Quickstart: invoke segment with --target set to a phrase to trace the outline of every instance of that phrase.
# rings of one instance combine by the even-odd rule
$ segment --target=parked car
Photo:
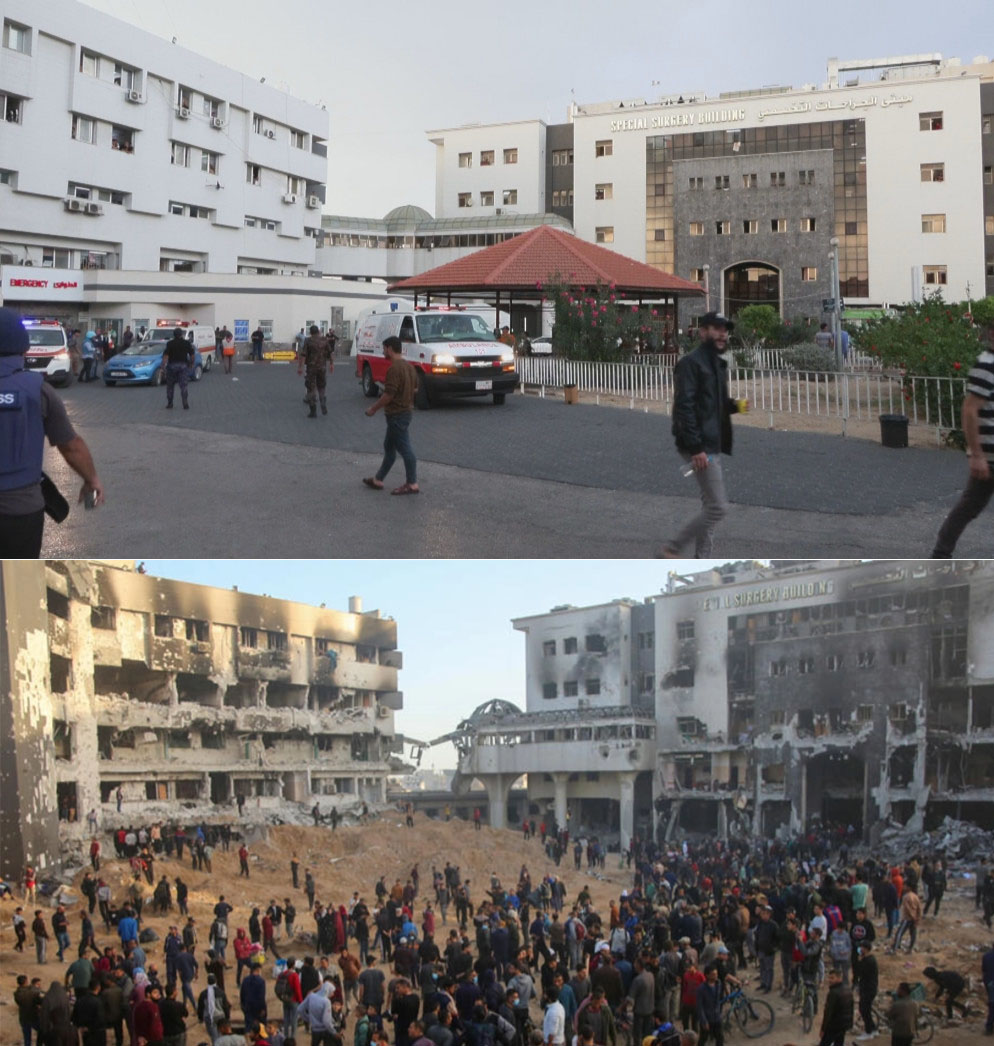
[[[168,339],[154,339],[135,343],[114,356],[104,365],[103,376],[106,385],[147,383],[161,386],[165,380],[165,373],[162,364],[162,354]],[[190,379],[198,382],[204,371],[204,361],[199,349],[195,349],[194,363],[190,371]]]
[[[551,336],[543,336],[531,340],[531,355],[541,355],[552,354],[553,350]]]

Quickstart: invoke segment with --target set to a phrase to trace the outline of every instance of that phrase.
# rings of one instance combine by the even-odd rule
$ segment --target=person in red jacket
[[[263,915],[261,922],[264,950],[271,951],[274,957],[278,958],[280,957],[275,945],[275,928],[272,920],[268,912]]]
[[[684,1030],[697,1030],[697,998],[698,988],[706,979],[692,960],[682,976],[680,1015]]]
[[[234,943],[234,952],[237,960],[236,979],[236,987],[240,985],[243,969],[250,969],[250,959],[252,952],[252,943],[248,936],[244,928],[238,928],[236,937]]]
[[[240,863],[240,871],[239,875],[247,878],[250,876],[248,862],[249,852],[243,842],[238,851],[238,855]]]
[[[161,997],[161,989],[156,985],[148,987],[144,998],[134,1009],[134,1025],[136,1046],[160,1046],[164,1037],[163,1024],[158,1003]]]

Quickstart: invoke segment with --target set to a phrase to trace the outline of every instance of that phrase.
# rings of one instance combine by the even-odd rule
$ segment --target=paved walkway
[[[696,508],[695,484],[681,476],[666,417],[589,404],[568,406],[557,400],[514,395],[502,408],[481,400],[458,402],[415,415],[412,431],[423,495],[398,499],[363,488],[358,480],[378,465],[384,420],[364,417],[365,400],[346,363],[340,363],[329,388],[329,417],[308,420],[294,367],[242,364],[233,380],[216,371],[191,387],[191,411],[164,411],[164,389],[73,386],[64,394],[71,414],[96,455],[109,503],[93,513],[75,509],[66,524],[47,527],[44,555],[143,558],[176,556],[345,557],[553,557],[574,558],[645,557]],[[732,558],[917,557],[928,555],[936,529],[961,488],[967,468],[962,454],[936,449],[887,449],[874,443],[833,436],[739,427],[727,472],[732,511],[718,533],[715,555]],[[981,519],[966,533],[958,551],[964,556],[991,555],[990,520]],[[64,490],[75,486],[57,455],[48,455],[48,468]],[[399,461],[392,478],[402,481]]]

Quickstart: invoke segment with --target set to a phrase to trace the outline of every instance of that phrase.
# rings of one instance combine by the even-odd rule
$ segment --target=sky
[[[669,573],[692,573],[718,565],[721,561],[597,561],[541,560],[416,561],[386,560],[146,560],[147,574],[270,596],[347,611],[349,596],[361,596],[364,611],[378,610],[397,621],[398,647],[404,654],[398,685],[404,696],[404,708],[394,717],[397,733],[428,742],[450,732],[480,704],[497,697],[525,708],[525,635],[513,629],[510,619],[543,613],[560,604],[588,606],[628,597],[639,601],[664,589]],[[446,744],[427,751],[422,760],[422,768],[455,768],[455,749]]]
[[[396,206],[413,202],[434,214],[434,152],[426,130],[533,119],[564,123],[571,98],[581,104],[704,90],[708,94],[778,84],[824,83],[828,57],[851,59],[938,52],[968,62],[979,53],[994,54],[994,14],[990,0],[846,0],[820,4],[783,0],[746,4],[733,0],[655,0],[508,0],[484,5],[473,0],[381,0],[363,4],[338,0],[295,0],[291,5],[256,0],[86,0],[91,6],[245,73],[258,76],[306,101],[327,105],[331,125],[326,213],[379,218]]]

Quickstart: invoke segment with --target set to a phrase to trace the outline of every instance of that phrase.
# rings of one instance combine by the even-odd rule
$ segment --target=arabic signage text
[[[77,301],[82,299],[83,279],[79,270],[41,269],[28,266],[5,266],[2,270],[2,281],[0,281],[0,298],[15,300],[50,301]]]

